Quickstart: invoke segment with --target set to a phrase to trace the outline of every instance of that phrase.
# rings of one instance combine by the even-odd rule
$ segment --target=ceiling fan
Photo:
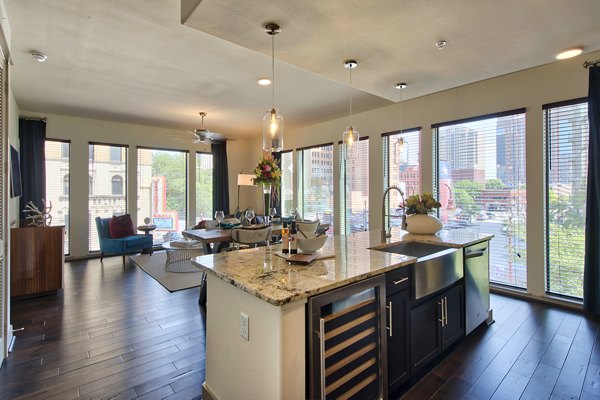
[[[215,141],[224,141],[227,139],[223,135],[204,128],[204,117],[208,114],[204,112],[198,112],[202,119],[201,128],[194,130],[194,141],[193,143],[197,144],[202,143],[209,144]]]

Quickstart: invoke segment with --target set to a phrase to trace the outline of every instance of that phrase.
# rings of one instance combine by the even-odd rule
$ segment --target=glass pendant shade
[[[265,151],[274,152],[278,152],[283,150],[283,143],[284,121],[282,116],[278,109],[273,108],[273,109],[267,111],[263,118],[262,129],[262,146]]]
[[[356,68],[359,64],[354,60],[346,60],[343,66],[349,70],[349,98],[350,124],[343,133],[343,137],[342,142],[345,147],[345,159],[349,160],[352,159],[359,159],[359,133],[355,129],[352,123],[352,69]]]
[[[401,164],[401,156],[404,146],[404,140],[401,136],[394,144],[393,146],[394,152],[393,150],[394,158],[394,164],[398,166]]]
[[[343,143],[345,146],[345,159],[357,159],[359,155],[359,136],[360,138],[359,131],[355,130],[353,126],[348,126],[343,134]]]

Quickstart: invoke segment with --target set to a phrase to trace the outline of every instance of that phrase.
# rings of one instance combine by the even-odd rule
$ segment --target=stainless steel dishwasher
[[[489,323],[493,322],[490,307],[489,284],[489,241],[485,241],[464,248],[465,306],[465,327],[467,335],[485,321]]]

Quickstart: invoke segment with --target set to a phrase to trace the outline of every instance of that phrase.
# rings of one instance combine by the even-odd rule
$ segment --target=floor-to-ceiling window
[[[69,226],[70,204],[70,142],[57,140],[47,139],[45,145],[46,191],[45,201],[47,206],[52,206],[51,214],[52,218],[51,225],[65,225],[65,233],[64,250],[65,254],[69,254],[69,243],[70,231]]]
[[[403,191],[406,198],[410,195],[421,193],[420,157],[421,151],[421,132],[420,128],[406,130],[387,133],[382,135],[383,156],[383,186],[384,190],[392,186],[397,186]],[[402,199],[400,194],[395,190],[391,190],[386,198],[385,211],[386,217],[384,223],[387,228],[389,218],[389,226],[400,226],[402,213]]]
[[[546,275],[546,289],[548,293],[563,295],[581,299],[583,295],[583,283],[587,182],[589,125],[588,118],[587,100],[579,99],[572,101],[544,105],[545,170],[545,223],[546,255],[545,259]]]
[[[361,137],[358,143],[353,146],[358,146],[356,158],[346,158],[346,145],[340,142],[340,209],[341,213],[340,218],[340,231],[345,234],[368,230],[369,223],[369,142],[368,137]]]
[[[322,145],[308,148],[297,149],[298,179],[298,211],[301,217],[305,219],[314,220],[318,219],[323,223],[330,223],[330,231],[333,227],[334,192],[333,177],[333,144],[330,143]]]
[[[527,288],[526,239],[525,122],[525,110],[521,109],[501,113],[434,125],[434,138],[436,162],[436,194],[441,202],[440,217],[446,229],[464,229],[473,232],[490,233],[495,235],[490,244],[490,282],[520,288]]]
[[[212,219],[213,215],[212,205],[213,199],[213,159],[212,154],[208,153],[196,152],[196,220]]]
[[[90,252],[100,250],[95,218],[99,217],[104,218],[127,213],[127,170],[127,156],[128,146],[115,144],[89,143],[89,197],[88,201],[89,219],[89,237],[88,248]]]
[[[138,184],[137,219],[142,222],[147,216],[157,228],[152,232],[155,244],[163,243],[168,237],[168,233],[177,233],[187,228],[186,224],[187,216],[187,161],[188,155],[187,151],[169,150],[145,148],[138,148]]]
[[[293,152],[290,150],[281,153],[281,186],[280,190],[281,202],[281,210],[278,210],[278,213],[283,216],[289,215],[290,211],[294,208],[293,203],[294,188],[293,185],[293,174],[294,170],[293,161]]]

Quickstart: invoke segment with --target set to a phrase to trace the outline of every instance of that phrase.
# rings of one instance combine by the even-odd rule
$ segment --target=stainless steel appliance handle
[[[397,285],[408,280],[410,278],[406,277],[399,280],[395,281],[393,281],[394,286],[395,285]]]
[[[388,304],[387,308],[388,308],[389,327],[387,328],[389,332],[389,337],[391,337],[393,336],[392,319],[392,313],[393,315],[392,308],[392,303],[391,300]]]
[[[325,326],[325,322],[324,318],[319,318],[319,330],[320,352],[320,363],[321,385],[321,399],[326,399],[325,372]]]
[[[466,259],[480,257],[485,255],[487,250],[487,248],[480,251],[477,251],[466,254],[465,257]]]

